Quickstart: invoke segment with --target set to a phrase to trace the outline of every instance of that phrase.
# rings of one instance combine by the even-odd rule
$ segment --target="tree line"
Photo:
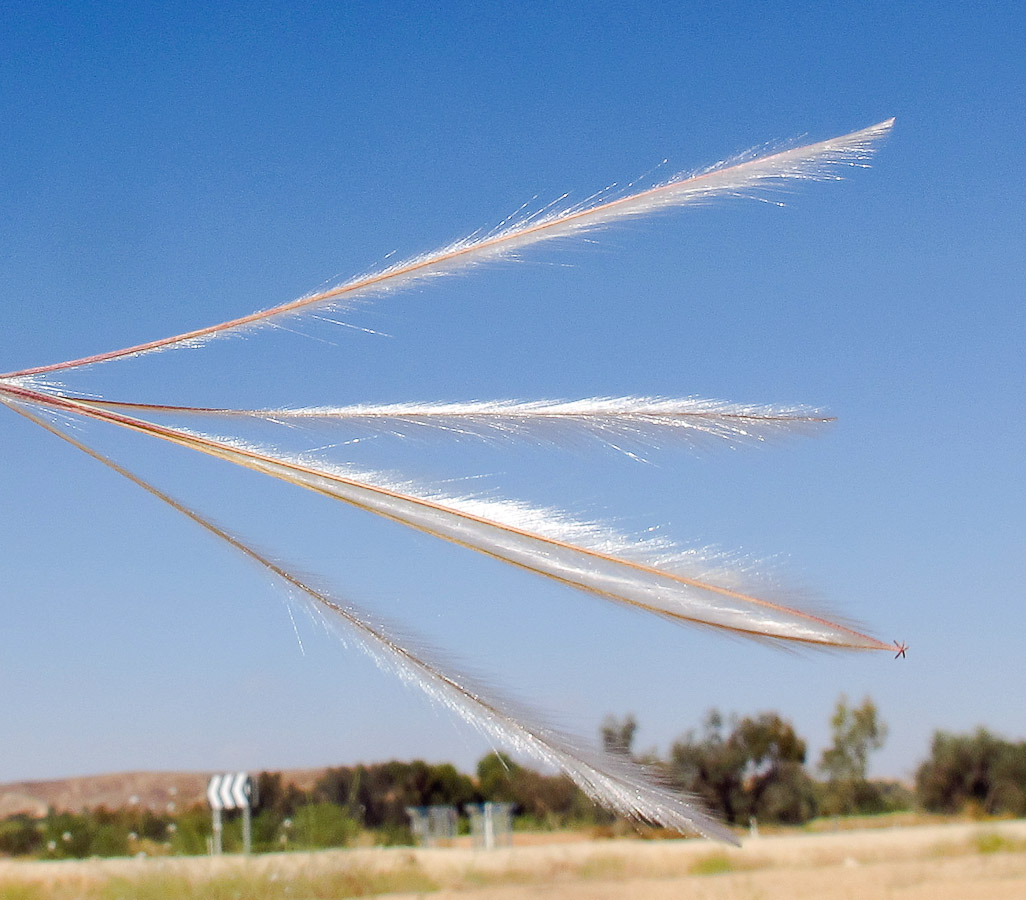
[[[1010,742],[982,728],[971,734],[935,733],[929,757],[918,767],[913,786],[868,777],[869,756],[886,741],[887,729],[870,698],[854,706],[841,696],[831,719],[832,743],[811,766],[806,745],[791,723],[773,711],[733,718],[711,709],[701,725],[675,740],[666,756],[634,752],[637,723],[633,716],[609,717],[600,726],[604,751],[633,757],[666,783],[694,797],[730,825],[747,826],[752,822],[800,825],[817,816],[864,815],[911,809],[950,814],[1026,816],[1026,742]],[[480,760],[472,777],[451,765],[396,761],[327,769],[309,790],[301,789],[275,772],[262,772],[257,779],[259,803],[253,818],[253,850],[260,852],[344,846],[359,841],[384,845],[412,843],[407,807],[451,804],[461,811],[466,804],[492,801],[513,803],[518,829],[550,829],[616,825],[613,815],[596,806],[564,775],[540,773],[496,752]],[[44,818],[14,816],[0,822],[0,855],[48,858],[207,853],[211,827],[209,809],[200,805],[171,814],[130,807],[112,810],[101,808],[77,813],[50,811]],[[227,853],[242,849],[240,817],[227,816],[223,843]]]

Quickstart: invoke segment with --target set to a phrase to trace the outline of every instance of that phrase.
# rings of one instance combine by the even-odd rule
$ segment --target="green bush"
[[[360,826],[338,806],[325,802],[306,804],[297,809],[292,821],[290,844],[294,841],[294,846],[298,849],[315,849],[346,846],[360,832]]]

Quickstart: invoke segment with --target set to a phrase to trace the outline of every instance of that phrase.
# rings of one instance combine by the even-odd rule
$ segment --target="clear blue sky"
[[[340,447],[340,457],[434,482],[473,477],[470,486],[750,555],[830,608],[912,648],[903,662],[882,654],[788,653],[635,615],[392,525],[205,460],[84,425],[80,435],[304,571],[425,635],[510,691],[588,736],[606,713],[637,715],[639,747],[663,751],[711,707],[744,714],[773,708],[793,721],[817,760],[837,696],[874,697],[892,733],[873,770],[906,777],[927,753],[931,732],[986,726],[1014,739],[1026,738],[1022,661],[1026,616],[1024,343],[1026,12],[1007,3],[805,3],[270,4],[8,3],[0,15],[0,371],[57,361],[164,336],[280,303],[316,287],[497,223],[526,200],[577,197],[641,174],[668,157],[667,171],[699,167],[768,140],[831,137],[896,115],[897,127],[870,170],[793,193],[786,208],[737,201],[636,222],[584,242],[381,298],[346,321],[389,336],[321,324],[111,364],[67,377],[69,387],[118,399],[233,405],[658,395],[824,406],[840,419],[824,436],[741,452],[658,448],[642,465],[605,448],[368,440]],[[472,766],[488,746],[297,615],[302,652],[283,598],[266,578],[174,513],[33,425],[4,413],[0,478],[0,781],[130,769],[272,768],[420,757]],[[311,446],[341,438],[313,433]]]

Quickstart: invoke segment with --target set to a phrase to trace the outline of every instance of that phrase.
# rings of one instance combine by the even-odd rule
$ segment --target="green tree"
[[[671,782],[687,792],[695,795],[710,809],[733,823],[746,823],[751,816],[763,821],[801,823],[816,814],[813,784],[804,769],[806,746],[791,724],[774,712],[732,721],[731,731],[727,734],[723,716],[715,709],[706,716],[701,735],[691,731],[673,744],[667,768]]]
[[[920,802],[927,810],[950,813],[976,811],[988,814],[1026,815],[1026,743],[1010,743],[980,727],[973,735],[958,735],[939,731],[934,734],[930,758],[921,765],[916,776],[916,791]]]
[[[736,801],[741,785],[741,771],[743,767],[731,754],[724,731],[724,718],[718,710],[711,709],[704,720],[701,735],[692,730],[672,744],[668,766],[671,781],[685,792],[695,795],[710,810],[721,815],[729,822],[739,821],[739,812],[736,808]]]
[[[471,779],[450,764],[431,764],[417,760],[411,762],[393,761],[380,764],[328,770],[317,782],[313,790],[315,800],[334,804],[345,810],[350,817],[373,829],[402,830],[407,828],[408,820],[405,810],[408,806],[451,805],[459,808],[478,797]]]
[[[312,798],[317,801],[331,802],[345,809],[350,816],[362,822],[365,820],[365,805],[360,799],[362,783],[365,770],[362,765],[355,768],[343,767],[328,768],[316,782],[312,791]]]
[[[299,807],[310,801],[310,797],[292,782],[285,782],[280,772],[265,772],[259,774],[257,780],[257,795],[260,811],[265,812],[270,812],[280,819],[291,817]],[[329,769],[326,775],[333,771]]]
[[[478,763],[476,770],[479,790],[484,800],[499,802],[513,802],[516,794],[514,783],[521,769],[507,754],[495,751],[482,758]]]
[[[482,800],[513,803],[520,822],[548,828],[564,827],[571,824],[612,820],[605,812],[598,810],[590,799],[565,775],[546,775],[518,765],[503,753],[494,752],[482,758],[477,767],[479,793]]]
[[[609,753],[628,757],[632,757],[632,747],[638,723],[632,713],[621,719],[611,716],[607,716],[601,726],[601,739],[604,750]]]
[[[41,851],[45,844],[45,840],[42,827],[37,821],[25,815],[17,815],[0,822],[0,855],[11,856],[23,856],[37,854]]]
[[[775,713],[763,713],[757,716],[741,719],[727,742],[733,757],[743,761],[742,799],[741,804],[742,814],[762,820],[796,824],[806,821],[815,814],[814,787],[804,768],[807,744],[796,733],[792,725]]]
[[[833,744],[822,753],[819,769],[827,775],[827,784],[824,793],[823,812],[834,815],[879,812],[884,806],[882,792],[867,779],[869,754],[884,745],[888,729],[879,717],[877,709],[871,698],[866,697],[858,707],[849,706],[846,695],[840,696],[831,719]]]

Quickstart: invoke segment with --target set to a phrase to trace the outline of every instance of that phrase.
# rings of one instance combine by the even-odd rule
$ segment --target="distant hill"
[[[44,817],[49,807],[59,811],[78,812],[85,809],[104,807],[111,809],[136,806],[156,812],[173,812],[207,802],[205,792],[211,773],[183,772],[136,772],[77,777],[44,781],[30,781],[0,784],[0,818],[21,814]],[[292,783],[304,790],[309,790],[327,769],[323,767],[314,769],[286,770],[281,772],[284,783]]]

